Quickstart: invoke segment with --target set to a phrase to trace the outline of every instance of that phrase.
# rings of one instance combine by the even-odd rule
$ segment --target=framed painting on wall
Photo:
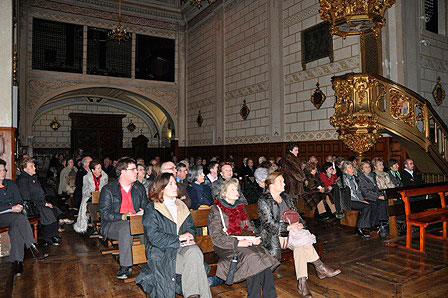
[[[302,66],[304,71],[306,68],[306,64],[313,61],[323,58],[328,57],[330,58],[330,62],[334,62],[333,53],[333,47],[332,36],[330,32],[330,24],[327,22],[323,22],[316,25],[306,29],[302,31],[301,35],[302,51]]]

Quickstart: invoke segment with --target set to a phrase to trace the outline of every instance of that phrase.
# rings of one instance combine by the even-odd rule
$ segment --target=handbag
[[[350,211],[351,209],[351,191],[349,187],[349,186],[346,185],[345,186],[343,177],[341,177],[341,179],[342,187],[338,187],[339,191],[340,205],[342,210],[345,210]]]
[[[296,228],[289,231],[289,235],[285,240],[281,239],[281,245],[282,249],[289,247],[295,248],[304,246],[308,246],[316,243],[316,239],[315,235],[311,234],[309,230],[305,229],[298,229]],[[290,225],[299,222],[299,215],[297,211],[291,210],[286,210],[281,217],[281,221]]]
[[[294,210],[285,210],[281,217],[281,221],[289,224],[290,225],[299,222],[299,217],[300,219],[298,212]]]

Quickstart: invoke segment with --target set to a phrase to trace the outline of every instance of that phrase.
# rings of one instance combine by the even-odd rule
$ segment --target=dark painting
[[[332,36],[330,32],[330,26],[328,22],[323,22],[302,31],[302,65],[303,69],[306,69],[306,63],[308,63],[325,57],[329,57],[331,62],[333,62],[333,57]]]

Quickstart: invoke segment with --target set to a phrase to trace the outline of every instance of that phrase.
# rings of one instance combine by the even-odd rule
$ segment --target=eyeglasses
[[[137,168],[129,168],[131,169],[126,169],[126,171],[137,171]]]

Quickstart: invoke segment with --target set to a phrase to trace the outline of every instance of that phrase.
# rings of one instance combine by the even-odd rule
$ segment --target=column
[[[13,103],[12,99],[13,93],[12,68],[13,52],[13,5],[12,0],[4,0],[0,2],[0,75],[0,105],[2,108],[0,114],[0,158],[6,160],[9,171],[7,173],[7,178],[15,178],[15,167],[14,163],[15,143],[15,139],[14,135],[15,129],[13,126]]]

